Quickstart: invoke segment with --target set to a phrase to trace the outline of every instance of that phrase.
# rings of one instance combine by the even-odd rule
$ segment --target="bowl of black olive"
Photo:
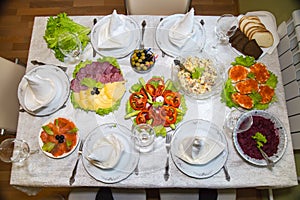
[[[155,55],[150,49],[135,49],[132,54],[130,58],[130,62],[133,70],[138,73],[146,73],[150,71],[153,67],[155,63],[156,60]]]

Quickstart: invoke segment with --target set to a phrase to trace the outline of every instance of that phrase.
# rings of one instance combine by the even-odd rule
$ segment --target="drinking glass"
[[[220,44],[228,44],[228,41],[230,37],[234,34],[238,27],[238,18],[231,14],[224,14],[218,18],[217,23],[215,27],[215,31],[217,38],[218,41],[213,45],[213,48],[218,48],[216,47]]]
[[[16,163],[20,163],[27,159],[28,158],[30,154],[30,150],[29,146],[27,142],[23,140],[13,138],[9,138],[4,140],[3,140],[0,145],[0,159],[4,162],[10,163],[11,162]]]
[[[152,150],[153,150],[154,145],[155,133],[153,127],[148,124],[137,124],[139,125],[134,125],[132,130],[134,142],[135,142],[136,146],[140,152],[148,152]]]
[[[82,47],[81,42],[76,34],[68,33],[69,32],[61,34],[58,37],[58,47],[59,49],[62,53],[64,55],[68,58],[73,61],[79,61],[81,53],[82,53]]]

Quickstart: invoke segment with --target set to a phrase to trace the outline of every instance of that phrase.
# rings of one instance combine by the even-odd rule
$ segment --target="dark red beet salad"
[[[272,156],[277,153],[278,149],[279,141],[279,132],[275,126],[275,124],[269,119],[259,116],[252,116],[253,118],[253,123],[251,127],[246,131],[237,134],[237,139],[240,146],[244,153],[253,158],[258,159],[263,159],[263,158],[260,152],[257,147],[257,142],[251,137],[253,136],[258,132],[262,133],[266,138],[267,142],[263,145],[262,150],[266,152],[266,153],[269,157]],[[244,126],[242,122],[240,126]]]

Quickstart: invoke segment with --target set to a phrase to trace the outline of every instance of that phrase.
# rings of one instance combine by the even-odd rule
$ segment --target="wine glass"
[[[238,18],[231,14],[224,14],[218,18],[217,23],[215,27],[215,32],[218,40],[213,46],[213,48],[217,48],[218,44],[228,44],[229,38],[234,34],[238,27]]]
[[[16,163],[20,163],[27,159],[31,153],[30,150],[28,143],[24,140],[22,140],[14,138],[10,138],[3,140],[0,145],[0,158],[3,162],[12,163],[10,162]]]
[[[81,42],[77,35],[72,33],[67,32],[60,34],[58,37],[58,47],[62,54],[72,61],[79,61],[81,53],[82,53],[82,47]]]

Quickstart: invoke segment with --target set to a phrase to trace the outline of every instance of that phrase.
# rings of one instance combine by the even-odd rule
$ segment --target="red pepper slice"
[[[137,124],[146,123],[149,119],[150,121],[150,115],[148,110],[143,110],[140,112],[139,113],[136,118],[136,122]]]
[[[161,96],[165,88],[165,86],[163,85],[158,85],[155,92],[155,96],[158,97],[156,96]]]
[[[180,94],[176,92],[173,92],[169,90],[166,90],[163,94],[164,99],[165,103],[176,108],[178,108],[180,105]]]
[[[147,95],[145,93],[141,92],[136,92],[131,94],[129,99],[130,105],[134,110],[140,110],[145,109],[147,101]]]
[[[145,86],[146,91],[153,97],[154,97],[156,93],[156,89],[155,89],[154,85],[150,84],[147,83]]]
[[[162,106],[160,110],[160,117],[165,120],[165,122],[164,126],[169,126],[170,124],[174,124],[176,121],[177,117],[177,113],[176,108],[175,108],[171,106]]]

